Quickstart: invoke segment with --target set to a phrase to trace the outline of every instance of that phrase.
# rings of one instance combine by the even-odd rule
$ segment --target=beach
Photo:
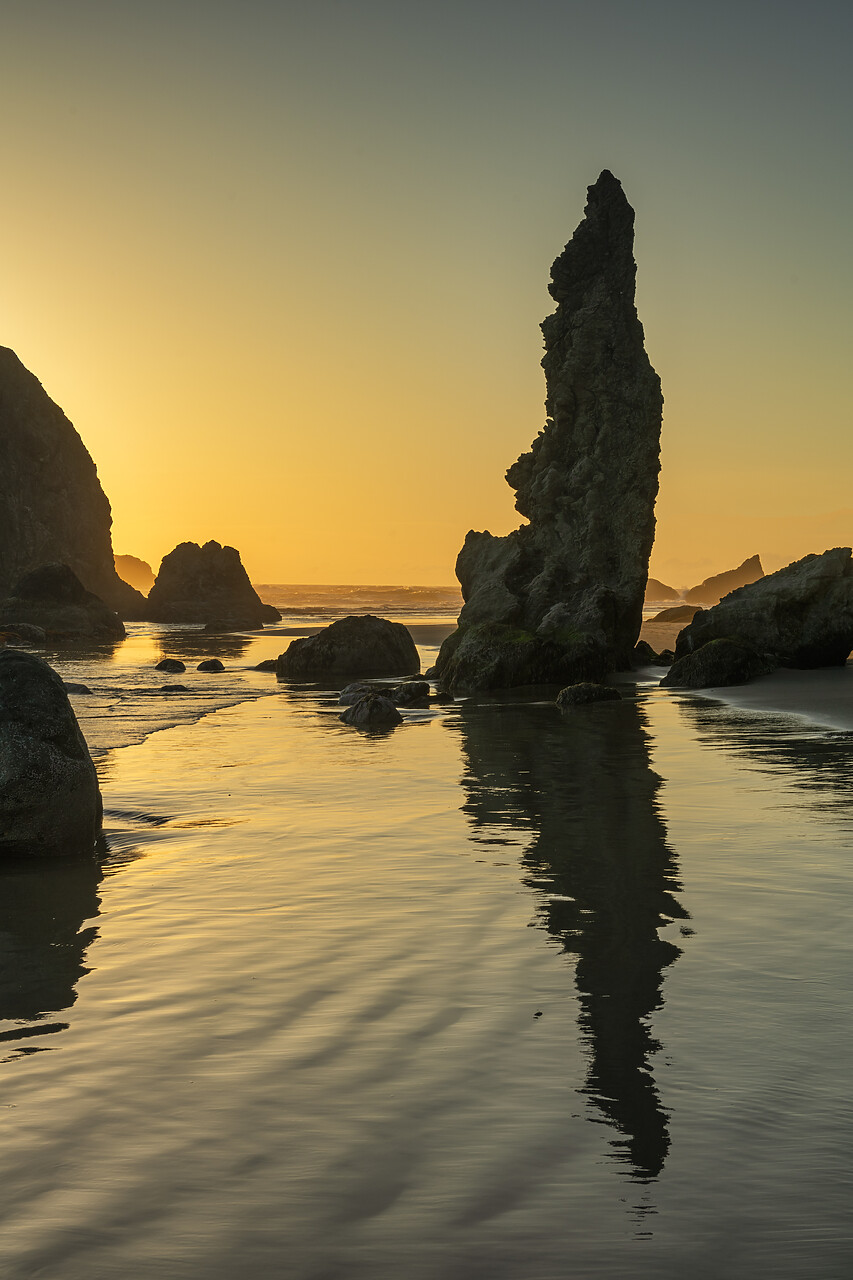
[[[839,1279],[849,1273],[851,980],[851,748],[853,669],[769,676],[745,688],[699,694],[659,689],[654,669],[616,676],[624,701],[559,714],[550,695],[515,692],[429,704],[391,732],[365,735],[340,723],[335,689],[290,686],[249,668],[287,646],[288,632],[323,624],[317,609],[261,634],[221,638],[137,624],[123,646],[54,664],[94,693],[73,698],[100,772],[108,851],[102,874],[84,866],[4,868],[0,941],[5,957],[0,1028],[4,1278],[225,1280],[234,1277],[545,1280],[562,1276]],[[407,615],[428,666],[448,611],[437,601]],[[186,659],[187,675],[160,678],[152,663],[161,652]],[[204,685],[194,663],[220,655],[227,670]],[[187,683],[190,694],[159,697],[145,690],[168,679]]]

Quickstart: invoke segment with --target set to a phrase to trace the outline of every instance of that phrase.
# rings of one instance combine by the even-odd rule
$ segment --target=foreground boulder
[[[293,640],[288,648],[277,660],[276,671],[279,678],[296,680],[311,679],[327,675],[380,676],[412,675],[420,672],[420,660],[413,640],[407,628],[401,624],[369,615],[354,615],[338,620],[314,635]]]
[[[26,574],[14,586],[11,596],[0,604],[0,630],[14,631],[18,625],[24,637],[31,626],[53,634],[54,639],[110,641],[124,638],[126,634],[124,626],[116,613],[94,594],[86,590],[71,568],[64,564],[47,564]]]
[[[737,641],[763,655],[769,655],[777,665],[798,668],[812,668],[844,664],[853,648],[853,565],[850,548],[834,548],[820,555],[812,554],[780,570],[729,594],[712,609],[697,611],[691,623],[678,634],[676,660],[700,649],[711,641],[725,638]]]
[[[687,603],[695,605],[714,605],[732,591],[756,581],[763,577],[764,573],[759,556],[756,554],[746,560],[736,568],[707,578],[700,584],[688,590],[684,598]]]
[[[59,562],[69,566],[86,588],[125,618],[144,618],[144,598],[116,574],[111,544],[111,509],[97,476],[96,466],[73,425],[11,350],[0,346],[0,599],[25,574],[45,564]]]
[[[252,586],[237,549],[208,540],[203,546],[190,542],[180,544],[163,559],[157,578],[148,595],[148,616],[153,622],[218,623],[219,629],[226,630],[238,622],[250,627],[260,627],[263,623],[280,621],[281,616],[277,609],[262,602]]]
[[[465,647],[467,680],[476,665],[476,626],[502,626],[531,636],[528,663],[493,662],[494,632],[482,631],[484,672],[478,688],[530,682],[534,668],[540,681],[566,683],[562,653],[595,648],[601,670],[628,666],[639,634],[655,521],[662,400],[660,382],[643,348],[643,330],[634,305],[636,267],[633,256],[633,213],[616,178],[606,169],[589,189],[585,217],[552,267],[549,289],[558,309],[543,322],[547,422],[532,446],[507,472],[507,481],[516,492],[516,507],[530,522],[505,537],[470,531],[455,565],[465,602],[458,625],[470,633]],[[455,690],[459,639],[451,636],[442,648],[436,667],[442,685]]]
[[[661,685],[671,687],[704,688],[723,687],[747,683],[758,676],[770,673],[777,665],[773,660],[734,640],[722,638],[710,641],[697,651],[686,655],[675,661],[661,681]]]
[[[402,717],[391,699],[377,692],[372,692],[364,695],[347,709],[339,718],[343,723],[365,729],[385,728],[402,723]]]
[[[31,857],[92,855],[101,830],[102,807],[95,769],[60,677],[41,659],[19,650],[0,651],[0,856]]]

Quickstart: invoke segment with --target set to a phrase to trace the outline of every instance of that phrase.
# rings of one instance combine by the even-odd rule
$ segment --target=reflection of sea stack
[[[449,688],[496,687],[552,679],[567,683],[628,664],[639,633],[654,528],[662,402],[660,382],[645,353],[643,330],[634,305],[633,212],[618,181],[606,169],[589,189],[585,217],[552,268],[550,291],[558,307],[543,323],[547,422],[530,449],[510,467],[506,478],[517,494],[516,507],[530,522],[504,538],[470,531],[456,563],[464,598],[459,631],[444,643],[438,664],[440,678]],[[483,676],[476,680],[477,653],[483,654]],[[528,672],[517,655],[525,650]]]
[[[546,708],[461,704],[462,745],[469,764],[465,810],[477,825],[528,824],[535,834],[524,860],[538,892],[545,892],[540,914],[546,927],[577,960],[576,976],[582,1012],[580,1020],[590,1039],[592,1058],[584,1090],[624,1136],[635,1175],[650,1178],[661,1171],[669,1145],[666,1117],[648,1066],[657,1045],[646,1022],[661,1004],[662,971],[680,954],[677,948],[657,935],[662,922],[685,915],[673,894],[678,887],[674,861],[655,799],[660,780],[650,767],[647,737],[637,705],[627,701],[581,710],[567,719]]]
[[[11,350],[0,346],[0,595],[4,595],[25,572],[53,562],[68,564],[86,587],[125,618],[144,616],[144,599],[116,574],[111,545],[111,510],[99,481],[94,462],[70,421]]]

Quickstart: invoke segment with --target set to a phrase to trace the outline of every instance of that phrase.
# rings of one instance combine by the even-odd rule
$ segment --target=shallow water
[[[506,695],[411,712],[397,731],[365,736],[340,724],[336,703],[321,691],[300,692],[252,672],[249,698],[99,756],[110,850],[102,878],[88,867],[6,868],[0,874],[0,1094],[3,1277],[226,1279],[242,1277],[548,1280],[552,1277],[841,1277],[850,1274],[853,1116],[847,1077],[853,1042],[851,739],[796,720],[657,689],[652,680],[625,684],[626,700],[560,715],[549,701]],[[225,664],[249,666],[280,641],[264,635]],[[87,682],[118,678],[106,660],[90,658]],[[142,680],[129,649],[120,681]]]

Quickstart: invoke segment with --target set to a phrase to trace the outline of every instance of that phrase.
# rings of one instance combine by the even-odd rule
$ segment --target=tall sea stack
[[[116,575],[111,544],[111,511],[93,461],[73,425],[11,349],[0,347],[0,599],[26,573],[52,562],[68,565],[85,586],[124,618],[145,616],[145,599]]]
[[[437,666],[444,685],[460,690],[601,677],[607,669],[628,666],[640,629],[649,558],[654,538],[662,400],[660,382],[645,352],[643,329],[634,306],[636,266],[633,256],[634,214],[617,179],[606,169],[589,189],[585,217],[552,267],[549,290],[558,307],[543,323],[547,422],[532,446],[507,471],[507,481],[516,492],[516,507],[530,522],[505,537],[470,531],[455,566],[465,600],[457,631],[444,643]]]

